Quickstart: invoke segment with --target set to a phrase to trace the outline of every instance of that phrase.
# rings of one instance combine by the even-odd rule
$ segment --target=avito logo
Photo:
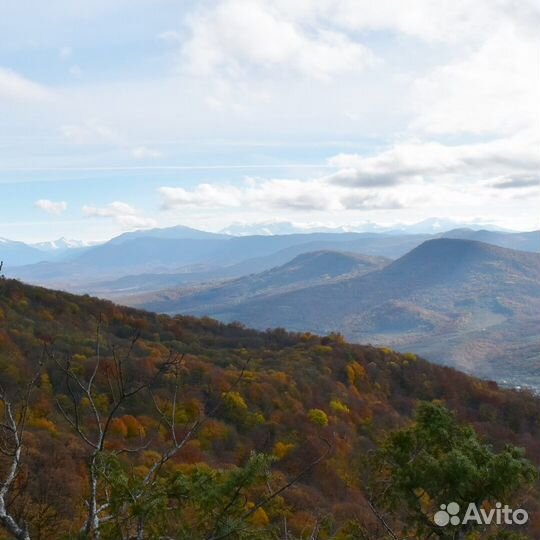
[[[448,505],[444,504],[440,505],[440,510],[435,513],[433,520],[436,525],[443,527],[450,525],[455,526],[463,524],[475,523],[481,525],[488,525],[492,524],[503,525],[508,525],[512,524],[521,525],[527,523],[529,517],[527,511],[523,509],[519,509],[513,510],[507,505],[497,502],[494,508],[487,510],[483,508],[479,508],[475,503],[469,503],[463,517],[459,517],[461,508],[459,504],[451,501]]]

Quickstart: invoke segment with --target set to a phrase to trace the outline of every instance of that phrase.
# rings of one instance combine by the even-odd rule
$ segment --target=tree
[[[40,375],[40,368],[29,383],[16,404],[9,398],[4,388],[0,387],[0,403],[2,418],[0,425],[0,452],[7,462],[6,473],[0,480],[0,524],[12,537],[18,540],[30,540],[28,528],[26,523],[16,518],[9,510],[9,495],[20,471],[21,466],[25,428],[29,406],[30,395]]]
[[[536,478],[536,468],[524,457],[523,450],[507,445],[499,454],[479,439],[472,427],[460,424],[452,413],[439,403],[422,402],[417,408],[415,423],[390,434],[370,460],[371,479],[368,501],[377,518],[387,526],[387,533],[396,538],[429,538],[452,539],[465,538],[475,527],[469,523],[438,527],[433,520],[434,514],[444,505],[454,502],[464,509],[472,502],[479,507],[502,501],[509,502],[519,489]],[[391,520],[383,516],[382,509],[395,517]]]
[[[222,408],[235,407],[247,411],[247,405],[236,389],[243,380],[249,358],[227,391],[222,393],[208,411],[198,410],[193,418],[186,418],[181,409],[181,375],[185,356],[170,351],[169,356],[155,365],[154,373],[145,378],[135,373],[127,374],[132,353],[140,336],[136,334],[124,355],[112,347],[112,363],[106,365],[102,358],[100,342],[101,322],[97,328],[95,360],[87,378],[81,375],[69,356],[63,363],[53,353],[48,354],[63,375],[66,394],[56,399],[58,410],[79,438],[90,450],[87,459],[89,490],[86,502],[87,516],[80,535],[95,540],[144,540],[148,538],[165,538],[160,533],[169,532],[179,538],[218,540],[225,538],[256,538],[245,533],[257,519],[264,521],[264,508],[329,455],[330,445],[321,439],[328,448],[288,482],[261,495],[249,504],[246,491],[269,472],[273,457],[254,453],[245,465],[229,472],[208,469],[206,473],[196,475],[197,481],[193,482],[193,475],[166,470],[166,466],[199,432],[202,426]],[[135,447],[113,449],[114,433],[124,433],[121,423],[129,419],[136,421],[131,415],[123,415],[124,409],[133,398],[146,396],[153,407],[156,424],[155,434],[146,436],[144,443]],[[142,472],[129,460],[124,467],[121,457],[149,450],[150,462]],[[192,524],[181,515],[186,506],[201,519]],[[168,510],[174,511],[175,520],[171,532],[167,530]],[[161,435],[161,444],[155,440]]]

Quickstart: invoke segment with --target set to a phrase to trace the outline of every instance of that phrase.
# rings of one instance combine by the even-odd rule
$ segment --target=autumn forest
[[[0,389],[1,414],[0,538],[34,539],[262,539],[303,539],[368,540],[388,538],[536,539],[540,534],[540,486],[536,472],[540,461],[540,401],[527,392],[509,390],[424,361],[411,353],[399,354],[389,349],[347,344],[338,333],[322,337],[276,330],[260,332],[206,318],[172,317],[117,306],[110,302],[31,286],[3,278],[0,284]],[[431,518],[441,504],[449,501],[475,501],[487,509],[500,500],[526,509],[531,517],[526,527],[436,527]]]

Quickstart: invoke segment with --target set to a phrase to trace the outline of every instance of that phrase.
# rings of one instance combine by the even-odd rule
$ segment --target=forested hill
[[[224,490],[196,504],[181,496],[172,506],[170,489],[147,501],[132,516],[159,521],[163,530],[175,530],[174,538],[218,538],[208,520],[220,521],[246,509],[250,526],[260,529],[260,536],[229,536],[233,538],[285,538],[269,534],[285,526],[291,540],[319,527],[321,538],[378,538],[383,536],[346,536],[356,522],[365,530],[377,531],[380,524],[367,502],[364,460],[390,432],[409,425],[419,401],[440,403],[455,412],[460,422],[470,423],[479,435],[499,453],[507,443],[524,448],[528,458],[538,466],[540,462],[540,401],[528,393],[499,389],[495,383],[481,381],[445,367],[428,363],[411,354],[398,354],[388,349],[348,344],[338,335],[320,337],[307,333],[290,333],[280,330],[260,332],[206,318],[172,317],[117,306],[109,302],[25,285],[15,280],[0,281],[0,384],[13,404],[36,373],[37,387],[31,393],[27,416],[23,464],[9,508],[15,517],[28,523],[35,539],[75,538],[72,533],[85,523],[88,473],[84,461],[93,450],[74,430],[74,424],[91,440],[96,434],[93,405],[104,418],[114,409],[103,448],[115,463],[97,461],[108,485],[136,491],[157,458],[173,445],[164,419],[169,413],[185,443],[160,469],[160,475],[175,474],[175,487],[183,493],[209,493],[217,482]],[[272,457],[271,476],[243,493],[243,478],[229,501],[226,489],[229,479],[224,472],[247,466],[252,452]],[[533,516],[540,513],[538,484],[519,499]],[[258,509],[257,501],[291,481],[293,485]],[[123,538],[118,531],[127,524],[114,523],[115,529],[103,529],[102,538]],[[93,380],[94,390],[91,403],[78,382]],[[540,538],[540,521],[529,522],[528,538]],[[116,501],[106,501],[107,512],[127,508]],[[223,498],[224,515],[207,506]],[[172,379],[178,382],[176,400],[170,392]],[[195,527],[188,533],[178,533],[179,524]],[[159,512],[169,503],[172,511],[163,516]],[[0,461],[2,475],[7,464],[5,455]],[[154,485],[165,485],[161,475]],[[130,389],[142,388],[130,397]],[[160,538],[149,533],[141,538]]]

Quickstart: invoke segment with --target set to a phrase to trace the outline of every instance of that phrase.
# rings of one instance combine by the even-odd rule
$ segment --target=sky
[[[540,228],[540,4],[535,0],[203,0],[3,0],[0,13],[0,237],[31,242],[63,237],[100,241],[130,229],[182,225],[217,231],[233,223],[289,221],[305,225],[349,226],[370,222],[385,224],[417,222],[433,216],[467,222],[490,223],[519,231]]]

